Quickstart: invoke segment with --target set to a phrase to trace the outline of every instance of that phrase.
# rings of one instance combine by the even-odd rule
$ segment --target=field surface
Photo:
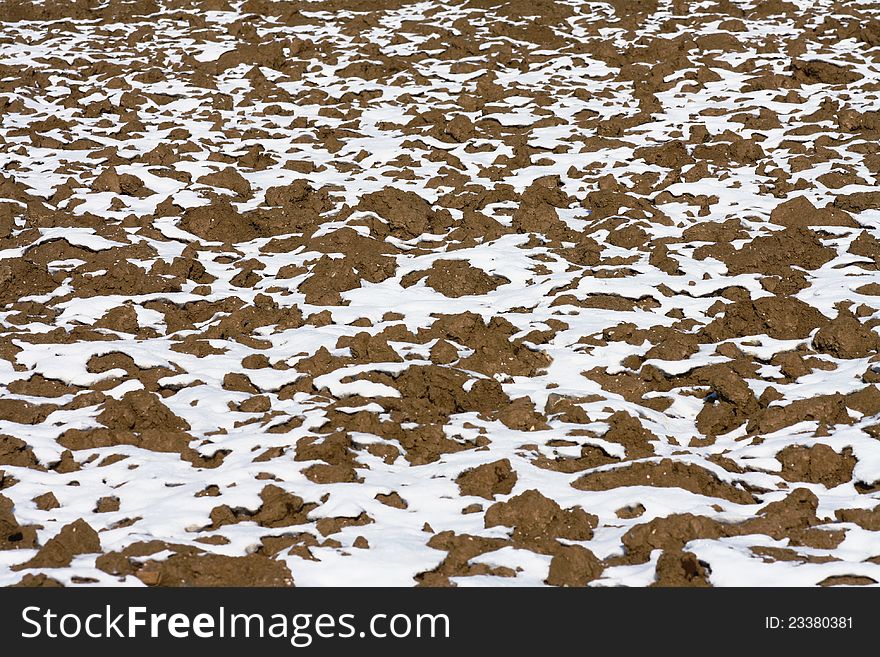
[[[472,0],[465,2],[204,0],[68,1],[0,2],[0,585],[355,585],[432,586],[862,585],[880,583],[880,6],[876,1]]]

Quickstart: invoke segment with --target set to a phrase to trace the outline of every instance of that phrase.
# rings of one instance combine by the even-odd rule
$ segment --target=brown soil
[[[434,210],[426,201],[417,194],[392,187],[388,187],[380,191],[364,195],[356,209],[366,212],[374,213],[387,222],[387,231],[392,235],[401,239],[408,240],[426,233],[441,234],[451,225],[451,220],[447,212]]]
[[[703,329],[703,333],[711,340],[718,341],[739,337],[765,334],[772,338],[786,340],[807,337],[815,327],[824,327],[829,320],[820,312],[808,304],[790,297],[763,297],[757,300],[738,301],[724,307],[722,316],[714,320]]]
[[[602,563],[591,551],[583,547],[575,545],[559,547],[551,560],[549,572],[546,583],[553,586],[584,586],[602,575],[603,568]]]
[[[34,527],[25,527],[20,525],[13,514],[14,505],[10,499],[0,494],[0,549],[5,550],[23,548],[32,548],[37,546],[37,539],[36,532]]]
[[[491,500],[497,494],[505,495],[510,493],[516,484],[517,475],[507,458],[496,462],[486,464],[464,471],[456,480],[462,495],[475,495]]]
[[[163,561],[147,561],[137,573],[137,577],[146,584],[173,587],[190,587],[194,586],[207,587],[227,586],[250,587],[286,587],[293,586],[293,578],[288,568],[281,562],[264,556],[254,555],[242,557],[232,557],[214,554],[188,555],[176,554]]]
[[[706,564],[700,562],[694,553],[677,550],[667,550],[662,553],[658,559],[656,570],[656,579],[653,586],[664,587],[710,587]]]
[[[14,571],[28,568],[57,568],[70,565],[74,557],[82,554],[95,553],[101,553],[101,544],[97,532],[83,520],[79,519],[63,527],[60,532],[42,546],[35,556],[23,564],[13,567]]]
[[[542,546],[553,539],[560,538],[571,540],[589,540],[592,536],[592,529],[596,526],[597,518],[587,513],[579,507],[563,509],[556,503],[536,490],[531,489],[505,502],[496,502],[485,511],[485,527],[504,526],[512,528],[511,537],[515,543]]]
[[[350,568],[369,580],[388,542],[420,563],[389,583],[447,586],[464,577],[565,586],[614,585],[631,579],[656,586],[711,586],[726,557],[710,543],[735,537],[748,581],[776,561],[802,585],[859,585],[880,582],[880,556],[846,534],[880,531],[875,440],[880,439],[880,190],[880,112],[873,109],[880,11],[873,3],[838,2],[829,19],[805,2],[701,3],[613,0],[602,8],[581,0],[439,3],[399,21],[403,1],[323,2],[320,16],[304,3],[150,0],[116,3],[0,0],[0,31],[8,48],[45,52],[29,65],[0,62],[0,152],[0,548],[7,557],[0,585],[290,586],[304,563],[323,583],[345,582]],[[480,559],[504,547],[506,558],[539,555],[502,568]]]
[[[214,508],[210,515],[212,523],[211,528],[216,529],[226,525],[245,521],[253,522],[265,527],[284,527],[307,523],[307,513],[316,507],[312,504],[305,504],[302,498],[291,494],[274,485],[266,485],[260,494],[262,505],[254,512],[243,509],[232,509],[225,505]]]
[[[698,466],[666,459],[656,463],[642,462],[585,475],[571,484],[576,488],[582,490],[608,490],[621,486],[648,486],[681,488],[697,494],[703,494],[742,504],[752,504],[757,501],[750,493],[720,480],[711,472]]]
[[[790,446],[779,452],[776,457],[782,464],[782,477],[789,481],[806,482],[824,485],[827,489],[850,481],[856,462],[850,449],[846,449],[843,453],[839,454],[826,445],[818,444],[811,447]]]
[[[403,277],[401,284],[405,287],[414,284],[418,279],[425,278],[427,285],[445,296],[453,298],[472,295],[483,295],[494,290],[501,285],[510,282],[506,278],[499,276],[492,276],[464,261],[456,260],[439,260],[434,262],[431,269],[424,272],[414,272]]]

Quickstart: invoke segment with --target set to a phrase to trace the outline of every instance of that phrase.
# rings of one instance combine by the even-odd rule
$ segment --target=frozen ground
[[[836,585],[880,582],[880,153],[880,7],[876,2],[475,0],[468,2],[145,0],[99,4],[87,1],[0,4],[0,584],[527,585]]]

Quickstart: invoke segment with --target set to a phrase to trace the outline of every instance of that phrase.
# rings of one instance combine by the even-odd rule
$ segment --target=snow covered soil
[[[592,585],[848,585],[880,582],[880,110],[880,6],[874,1],[611,0],[327,1],[0,1],[0,585]]]

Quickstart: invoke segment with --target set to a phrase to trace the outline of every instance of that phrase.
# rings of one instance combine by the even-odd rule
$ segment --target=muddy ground
[[[593,586],[862,585],[880,582],[880,63],[880,6],[870,1],[470,0],[465,2],[181,0],[4,2],[0,2],[0,585],[202,585]]]

